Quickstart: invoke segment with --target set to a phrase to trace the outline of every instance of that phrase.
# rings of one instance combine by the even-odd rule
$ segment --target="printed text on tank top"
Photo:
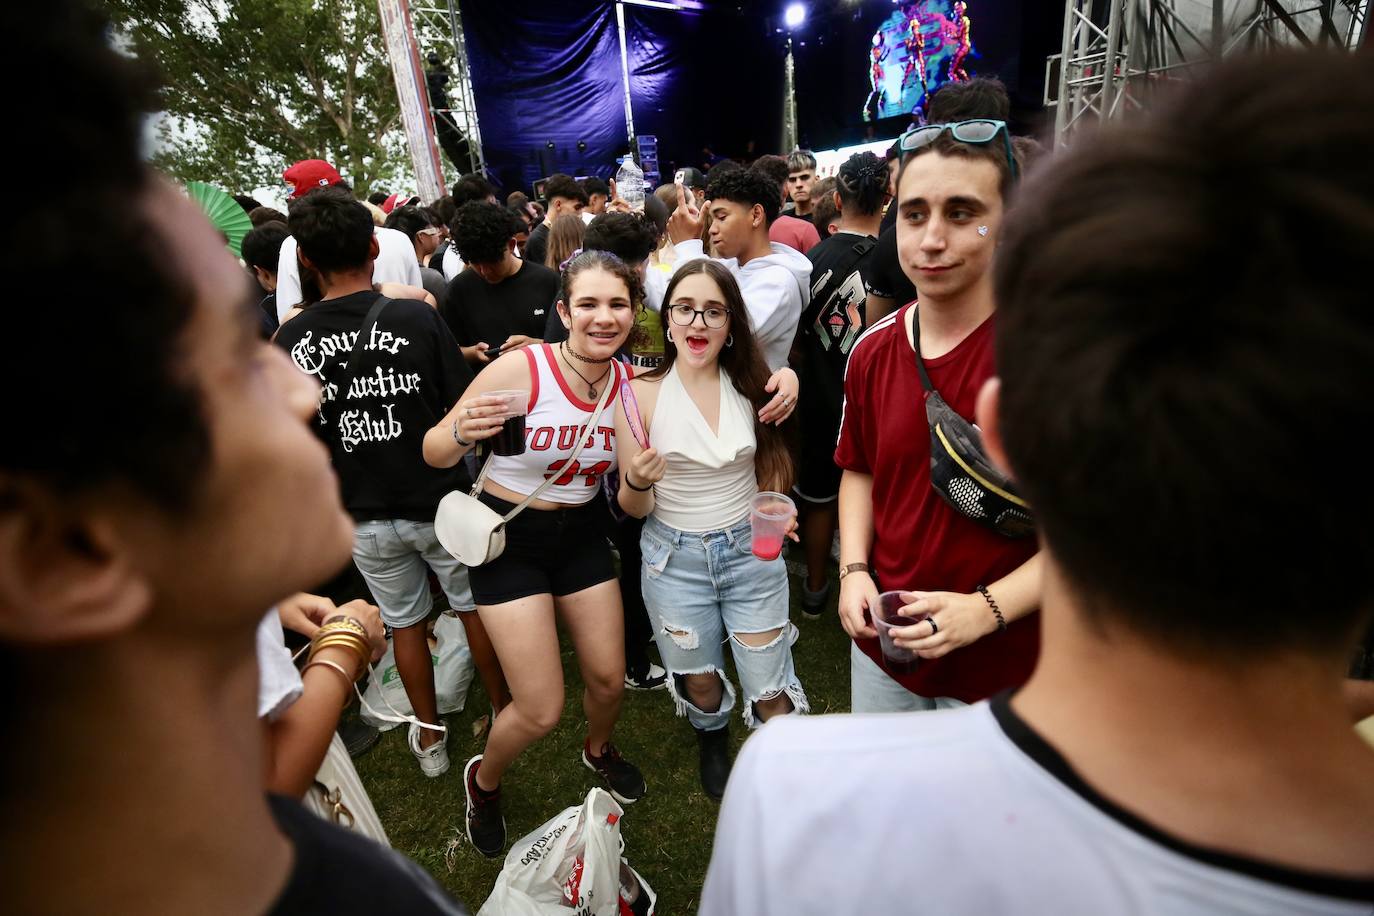
[[[568,460],[577,443],[577,436],[595,410],[595,403],[583,399],[564,375],[552,346],[544,344],[524,348],[530,375],[530,395],[525,429],[526,449],[522,456],[495,456],[487,481],[491,494],[503,499],[520,498],[535,491],[545,479],[554,478],[554,484],[532,505],[547,508],[581,505],[596,495],[602,476],[616,468],[616,450],[614,425],[616,390],[626,371],[618,362],[611,364],[605,384],[612,385],[612,393],[596,424],[588,430],[582,452],[571,465]]]

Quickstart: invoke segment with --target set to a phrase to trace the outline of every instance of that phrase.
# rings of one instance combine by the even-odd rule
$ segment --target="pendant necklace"
[[[599,376],[595,383],[582,374],[573,363],[572,360],[566,360],[568,365],[588,387],[588,397],[594,401],[598,398],[598,393],[595,385],[605,379],[607,375],[612,370],[608,364],[606,371]],[[566,357],[571,348],[566,348],[566,343],[561,343],[560,348]]]

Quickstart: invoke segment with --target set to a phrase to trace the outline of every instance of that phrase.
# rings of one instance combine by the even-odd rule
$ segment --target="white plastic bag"
[[[622,842],[619,829],[623,810],[604,789],[592,788],[582,806],[569,807],[512,846],[490,896],[478,912],[480,916],[622,916],[621,893]],[[638,874],[627,868],[639,883],[639,894],[647,898],[647,907],[641,902],[636,911],[653,915],[657,897]]]
[[[455,615],[444,613],[435,621],[434,632],[437,642],[431,649],[439,714],[444,715],[464,709],[468,690],[474,675],[474,667],[462,623]],[[374,666],[369,685],[363,696],[365,704],[360,713],[362,720],[384,732],[395,727],[397,723],[378,719],[372,713],[391,715],[393,710],[404,715],[413,715],[413,710],[404,689],[395,661],[393,644],[388,639],[388,646],[381,660]]]
[[[305,806],[323,819],[360,833],[385,846],[390,846],[389,840],[366,790],[362,784],[343,742],[336,732],[312,785],[302,800]]]

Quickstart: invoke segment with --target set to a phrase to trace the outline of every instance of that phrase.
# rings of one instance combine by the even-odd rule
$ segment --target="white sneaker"
[[[421,728],[413,723],[408,726],[408,742],[411,752],[417,759],[423,773],[426,777],[433,778],[440,776],[448,770],[450,763],[446,747],[446,732],[442,734],[440,740],[427,748],[421,749],[419,742]]]

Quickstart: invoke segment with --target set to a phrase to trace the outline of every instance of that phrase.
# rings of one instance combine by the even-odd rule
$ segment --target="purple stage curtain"
[[[524,0],[517,2],[486,1],[463,4],[462,19],[487,167],[507,193],[519,189],[529,193],[533,181],[557,170],[571,174],[610,174],[615,157],[627,147],[622,73],[614,3],[567,0]],[[585,152],[578,151],[578,142],[586,143]]]

